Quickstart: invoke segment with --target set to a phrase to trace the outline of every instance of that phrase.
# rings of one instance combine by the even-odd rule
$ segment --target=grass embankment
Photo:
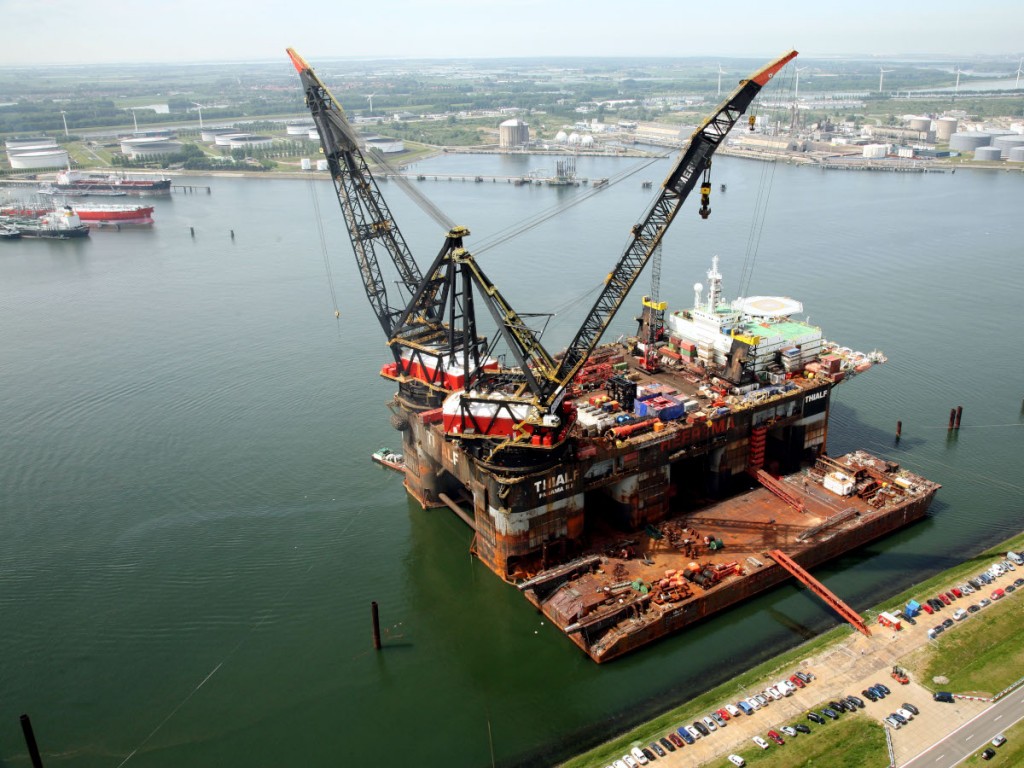
[[[787,671],[786,678],[798,662],[816,653],[833,642],[848,635],[851,629],[844,625],[835,628],[812,640],[765,662],[700,695],[680,706],[672,709],[610,741],[563,763],[561,768],[587,768],[607,765],[628,751],[636,743],[648,744],[684,724],[689,724],[724,704],[733,702],[740,698],[740,690],[746,688],[763,688],[772,680],[778,680],[782,671]]]
[[[780,747],[772,743],[768,750],[762,750],[755,745],[737,752],[746,761],[747,765],[759,768],[798,768],[814,766],[828,766],[832,768],[860,768],[885,765],[887,761],[884,731],[880,723],[864,715],[849,715],[836,722],[830,722],[826,725],[811,725],[812,733],[808,735],[802,734],[797,738],[785,737],[786,744]],[[706,764],[716,768],[731,768],[732,764],[723,756]]]
[[[991,743],[987,742],[965,761],[961,765],[966,767],[995,765],[1000,766],[1024,766],[1024,720],[1006,729],[1002,734],[1007,738],[1007,742],[1002,746],[995,749],[997,756],[991,762],[982,760],[981,755],[985,748],[991,747]]]
[[[1012,594],[977,613],[939,636],[936,643],[920,650],[906,663],[926,687],[982,696],[992,696],[1020,678],[1024,672],[1024,645],[1020,637],[1020,628],[1024,612],[1024,602],[1017,594]],[[945,676],[950,682],[937,685],[931,682],[935,676]]]

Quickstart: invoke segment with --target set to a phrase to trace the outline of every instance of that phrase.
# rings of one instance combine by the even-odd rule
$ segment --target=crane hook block
[[[756,119],[756,115],[750,115],[748,118],[749,131],[753,132],[755,129]]]

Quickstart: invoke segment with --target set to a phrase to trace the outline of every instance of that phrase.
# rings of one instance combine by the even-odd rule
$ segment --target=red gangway
[[[854,627],[867,636],[871,635],[870,631],[858,613],[851,608],[781,550],[773,550],[768,553],[776,562],[804,584],[842,617]]]

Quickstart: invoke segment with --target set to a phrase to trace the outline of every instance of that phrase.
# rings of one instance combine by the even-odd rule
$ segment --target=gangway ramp
[[[859,614],[845,603],[781,550],[773,550],[768,553],[776,562],[804,584],[842,617],[854,627],[867,636],[871,635],[870,631]]]

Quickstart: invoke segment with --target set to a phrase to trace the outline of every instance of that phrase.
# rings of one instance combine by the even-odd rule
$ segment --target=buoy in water
[[[335,310],[335,312],[334,314],[336,318],[340,318],[340,310]]]

